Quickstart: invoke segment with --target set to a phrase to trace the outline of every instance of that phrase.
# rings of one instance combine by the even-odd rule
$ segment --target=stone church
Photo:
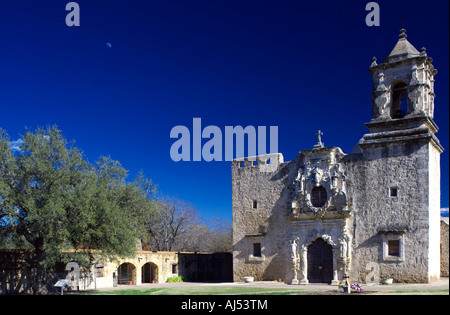
[[[419,52],[407,39],[406,31],[402,28],[397,44],[379,65],[375,57],[368,71],[373,75],[372,120],[365,124],[368,131],[355,146],[350,154],[346,154],[338,147],[327,147],[322,143],[321,132],[317,133],[318,142],[309,150],[301,150],[293,161],[285,162],[281,153],[233,160],[232,165],[233,252],[234,281],[242,281],[245,276],[252,276],[257,280],[276,280],[294,284],[327,283],[338,285],[348,278],[352,282],[375,282],[382,278],[392,278],[397,282],[429,282],[440,278],[440,153],[444,151],[435,134],[439,130],[433,120],[434,108],[434,78],[437,72],[423,47]]]

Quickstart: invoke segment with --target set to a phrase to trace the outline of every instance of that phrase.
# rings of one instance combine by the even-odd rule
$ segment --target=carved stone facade
[[[232,162],[233,224],[233,247],[234,280],[241,281],[246,276],[253,276],[257,280],[277,280],[295,284],[307,284],[313,282],[325,282],[336,285],[350,277],[351,281],[364,282],[375,264],[380,277],[391,277],[400,282],[428,282],[439,278],[440,182],[439,156],[443,149],[435,135],[438,129],[433,121],[434,101],[434,77],[437,73],[424,49],[419,53],[407,40],[405,31],[401,30],[398,42],[388,56],[378,65],[374,58],[369,70],[373,77],[373,118],[366,126],[369,131],[358,143],[350,154],[345,154],[339,147],[325,147],[322,141],[322,132],[317,132],[318,140],[311,150],[302,150],[293,161],[285,162],[281,153],[255,157],[258,163],[254,163],[249,159],[239,159]]]
[[[309,213],[320,216],[324,216],[329,211],[337,211],[338,214],[348,214],[348,208],[345,181],[346,177],[338,161],[345,155],[340,148],[331,147],[333,148],[324,148],[302,151],[303,158],[302,162],[297,171],[297,176],[294,181],[295,191],[292,206],[293,210],[291,214],[292,218],[303,217]]]

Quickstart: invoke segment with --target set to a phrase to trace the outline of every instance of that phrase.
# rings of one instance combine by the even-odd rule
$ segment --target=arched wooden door
[[[332,249],[331,245],[327,244],[322,238],[319,238],[308,246],[307,260],[308,262],[308,277],[309,283],[331,283],[333,276],[333,256]]]

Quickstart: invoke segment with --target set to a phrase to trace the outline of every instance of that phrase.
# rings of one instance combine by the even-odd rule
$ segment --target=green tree
[[[87,263],[100,255],[110,258],[132,256],[136,248],[136,242],[146,231],[145,224],[152,215],[154,206],[152,198],[156,187],[140,173],[134,183],[127,183],[127,171],[116,161],[102,156],[94,166],[84,159],[81,151],[65,139],[59,129],[55,127],[39,128],[34,132],[29,131],[23,136],[19,148],[11,146],[10,138],[5,130],[0,130],[0,231],[1,243],[16,244],[33,249],[34,254],[29,262],[30,271],[34,275],[32,292],[39,293],[45,278],[46,270],[54,267],[57,262],[74,260]]]

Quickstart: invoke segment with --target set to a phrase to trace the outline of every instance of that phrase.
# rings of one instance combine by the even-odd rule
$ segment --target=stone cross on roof
[[[316,135],[318,138],[318,142],[314,145],[314,149],[317,149],[324,148],[324,143],[322,141],[321,137],[323,134],[324,133],[320,131],[322,130],[318,130],[318,133],[317,131]]]

